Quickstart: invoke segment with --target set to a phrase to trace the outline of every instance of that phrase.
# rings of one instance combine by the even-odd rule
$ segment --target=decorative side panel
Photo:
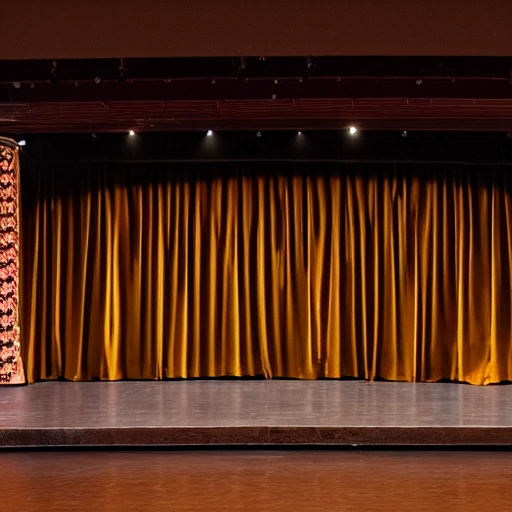
[[[14,142],[0,138],[0,384],[20,384],[26,382],[20,352],[19,319],[19,186],[18,180],[19,162],[18,149]]]

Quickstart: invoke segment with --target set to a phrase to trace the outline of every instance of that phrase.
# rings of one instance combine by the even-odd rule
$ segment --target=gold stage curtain
[[[349,377],[411,381],[453,380],[481,384],[512,380],[512,222],[511,187],[504,168],[420,166],[305,164],[61,164],[26,177],[23,194],[22,348],[28,379],[147,379],[259,375],[290,378]]]

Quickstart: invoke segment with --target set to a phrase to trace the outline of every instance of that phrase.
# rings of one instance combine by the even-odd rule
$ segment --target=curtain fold
[[[192,164],[59,165],[23,177],[22,263],[22,348],[28,379],[149,379],[228,376],[254,376],[302,378],[343,377],[413,381],[453,380],[481,384],[512,380],[512,217],[509,180],[503,169],[428,168],[428,172],[408,166],[309,164]]]

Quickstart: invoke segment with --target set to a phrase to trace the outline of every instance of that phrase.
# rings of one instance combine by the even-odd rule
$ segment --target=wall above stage
[[[3,5],[0,26],[3,41],[10,41],[0,47],[0,59],[139,57],[217,56],[236,55],[252,56],[301,55],[397,55],[509,56],[512,48],[512,11],[510,0],[433,0],[366,0],[357,2],[326,0],[262,0],[258,1],[220,0],[209,2],[202,0],[154,0],[149,2],[106,0],[59,0],[48,2],[37,0],[20,0]]]

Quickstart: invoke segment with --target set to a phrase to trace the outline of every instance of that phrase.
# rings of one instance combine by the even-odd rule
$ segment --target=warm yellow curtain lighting
[[[512,210],[508,184],[499,172],[472,173],[469,169],[445,170],[429,177],[382,166],[326,167],[324,176],[314,175],[308,166],[277,168],[271,176],[264,167],[238,166],[230,176],[221,176],[212,168],[212,178],[194,174],[202,164],[176,164],[163,167],[135,165],[88,168],[78,165],[41,172],[24,190],[22,334],[24,360],[30,381],[63,377],[71,380],[139,378],[147,379],[259,375],[296,378],[351,377],[414,381],[458,380],[478,384],[512,380]]]

